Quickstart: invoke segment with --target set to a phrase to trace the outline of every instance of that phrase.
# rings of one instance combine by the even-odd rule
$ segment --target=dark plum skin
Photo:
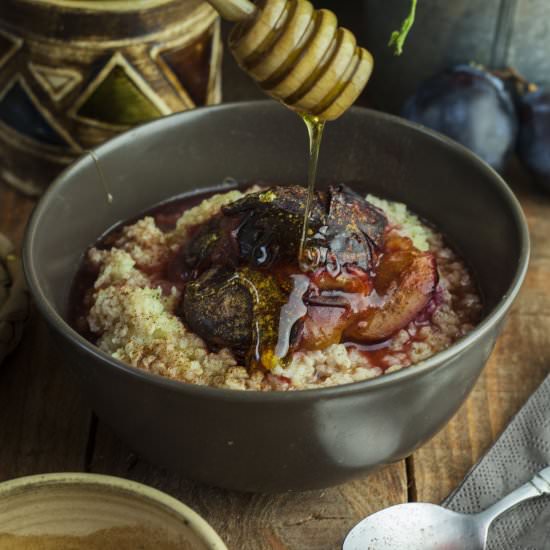
[[[223,207],[221,213],[199,228],[191,243],[175,261],[186,280],[184,298],[177,310],[192,331],[202,337],[213,349],[230,348],[238,356],[248,362],[261,359],[261,352],[274,348],[278,340],[278,329],[281,309],[287,302],[292,283],[284,269],[297,261],[307,194],[307,190],[299,186],[276,186],[259,192],[248,194],[239,200]],[[340,272],[342,268],[354,268],[366,276],[374,265],[375,255],[383,246],[387,220],[383,213],[345,185],[330,186],[328,191],[316,191],[309,222],[316,233],[309,240],[319,253],[321,270],[330,267]],[[304,310],[300,318],[308,312],[302,300],[309,283],[298,299]],[[279,280],[274,274],[283,267]],[[300,273],[296,264],[294,271],[295,275]]]
[[[498,78],[481,69],[467,65],[458,65],[427,80],[420,86],[415,95],[408,99],[403,108],[402,115],[406,118],[440,132],[457,141],[471,150],[497,170],[502,171],[515,146],[518,129],[517,116],[512,98],[504,83]]]
[[[546,190],[550,192],[550,91],[541,89],[525,94],[518,99],[518,110],[521,124],[518,143],[518,155],[527,168],[532,172],[538,184]]]

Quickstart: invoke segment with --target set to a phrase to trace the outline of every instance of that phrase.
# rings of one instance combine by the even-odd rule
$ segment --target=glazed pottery
[[[175,499],[157,490],[141,484],[110,476],[78,473],[60,473],[31,476],[17,479],[0,484],[0,549],[11,550],[33,543],[35,548],[53,538],[61,549],[64,544],[83,544],[87,537],[101,537],[105,542],[104,548],[116,548],[115,540],[129,548],[127,541],[139,538],[139,548],[154,549],[173,548],[195,550],[227,550],[226,546],[210,526],[195,512]]]
[[[222,53],[219,18],[211,6],[200,0],[2,0],[0,7],[0,180],[28,194],[39,195],[61,170],[82,153],[132,126],[172,113],[219,102],[221,98],[221,63]]]
[[[273,102],[249,102],[202,109],[169,117],[135,129],[98,148],[96,152],[114,200],[109,203],[92,158],[83,158],[64,173],[41,200],[28,226],[23,259],[31,291],[39,308],[58,337],[68,364],[80,375],[83,391],[98,415],[142,456],[191,478],[213,485],[249,491],[281,491],[327,487],[363,475],[407,456],[444,426],[469,394],[491,352],[505,316],[520,287],[527,267],[529,246],[526,223],[517,200],[501,178],[475,155],[448,139],[390,115],[357,108],[327,126],[319,167],[321,184],[346,182],[363,195],[368,192],[403,202],[442,231],[471,267],[484,299],[485,318],[473,332],[444,351],[412,367],[371,380],[324,389],[286,392],[245,392],[185,384],[130,367],[105,354],[74,331],[66,322],[70,286],[84,251],[109,227],[175,195],[199,193],[217,186],[229,176],[241,181],[261,179],[281,185],[306,182],[307,140],[305,126],[295,114]]]

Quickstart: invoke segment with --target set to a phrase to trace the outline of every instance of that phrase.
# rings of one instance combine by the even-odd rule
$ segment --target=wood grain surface
[[[189,505],[202,515],[220,534],[230,550],[256,550],[311,549],[328,550],[340,547],[346,532],[360,519],[369,514],[396,503],[407,501],[407,485],[404,461],[390,466],[366,479],[321,491],[277,495],[245,494],[201,486],[150,464],[135,455],[105,425],[100,425],[96,433],[93,458],[90,464],[90,471],[113,474],[148,484],[167,492]]]
[[[289,550],[338,548],[349,528],[362,517],[390,505],[411,500],[439,502],[456,486],[471,467],[496,439],[508,421],[542,380],[549,370],[550,350],[550,199],[531,187],[528,177],[517,169],[509,176],[528,218],[533,248],[529,272],[522,290],[509,316],[490,361],[467,401],[444,430],[405,461],[392,465],[367,478],[323,491],[271,496],[241,494],[202,486],[156,467],[137,456],[104,425],[98,422],[86,405],[69,369],[61,365],[44,322],[35,313],[20,347],[0,369],[0,481],[23,475],[54,471],[88,471],[112,474],[144,482],[172,494],[197,510],[219,531],[231,550]],[[0,187],[0,229],[18,244],[34,202],[5,187]]]
[[[537,190],[519,166],[514,165],[506,177],[519,198],[528,222],[531,239],[532,253],[528,274],[518,297],[514,304],[488,363],[470,396],[445,429],[412,456],[410,469],[414,474],[414,495],[417,500],[435,502],[441,501],[453,490],[471,467],[488,449],[517,411],[550,371],[550,244],[548,240],[550,233],[550,197]]]

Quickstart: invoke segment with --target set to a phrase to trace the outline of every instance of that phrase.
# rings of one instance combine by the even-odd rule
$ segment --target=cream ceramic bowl
[[[212,528],[195,512],[175,499],[157,490],[137,483],[114,477],[91,474],[73,473],[63,473],[24,477],[0,484],[0,550],[15,549],[15,541],[22,541],[21,536],[29,537],[85,537],[103,530],[108,530],[118,536],[122,533],[143,533],[143,549],[162,548],[161,541],[168,547],[189,550],[227,550],[226,546]]]

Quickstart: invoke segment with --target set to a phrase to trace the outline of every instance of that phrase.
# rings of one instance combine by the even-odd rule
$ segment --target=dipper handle
[[[373,58],[367,50],[358,46],[352,33],[347,29],[339,28],[336,16],[329,10],[315,10],[310,0],[258,0],[254,3],[248,0],[208,0],[220,13],[223,17],[237,23],[231,32],[229,43],[232,53],[243,70],[249,74],[266,93],[297,112],[325,121],[338,118],[353,104],[366,85],[373,70]]]
[[[216,9],[223,18],[229,21],[238,22],[243,21],[251,17],[257,10],[257,9],[253,2],[246,0],[208,0],[211,5]]]

